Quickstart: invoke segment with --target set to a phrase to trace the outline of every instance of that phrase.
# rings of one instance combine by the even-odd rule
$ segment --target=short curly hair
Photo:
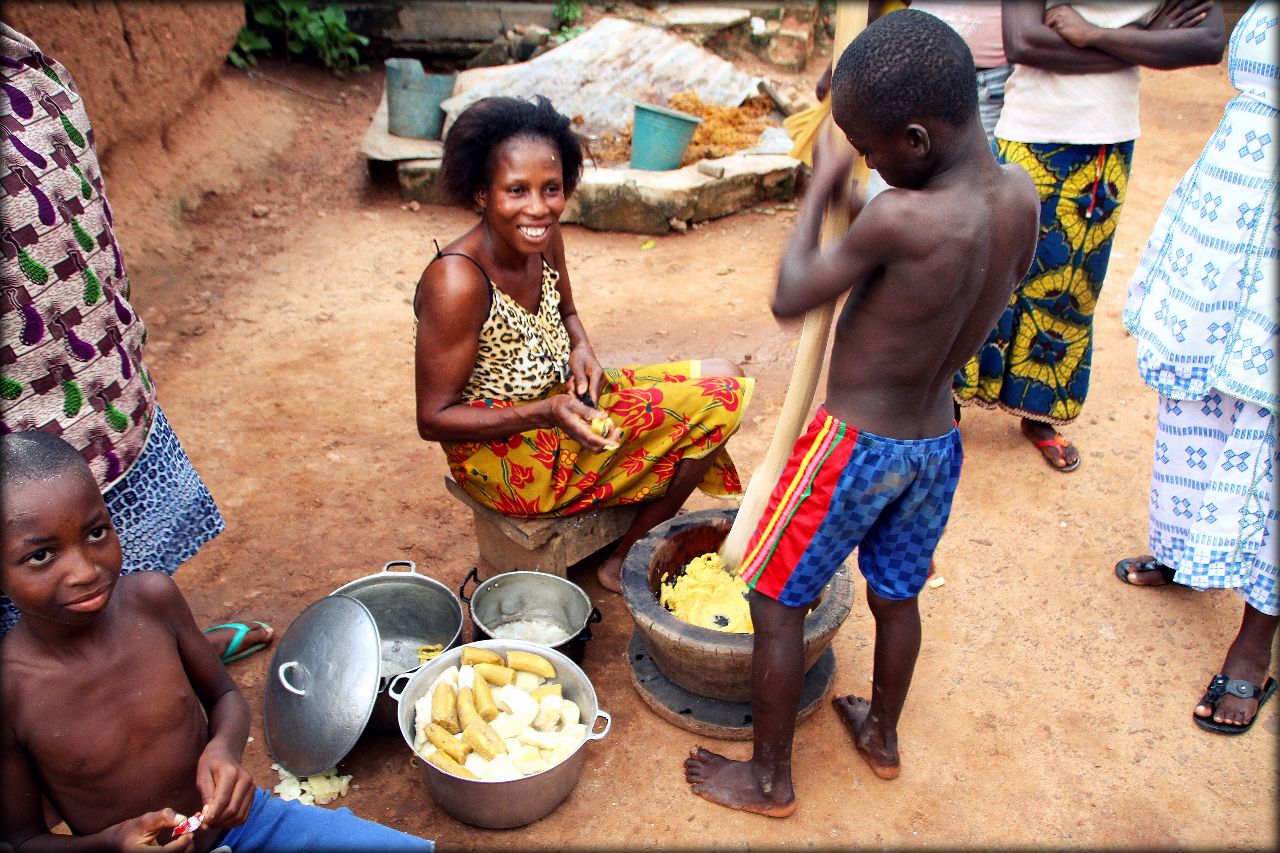
[[[970,48],[951,27],[933,15],[918,10],[902,9],[877,19],[858,35],[844,51],[834,70],[831,87],[833,111],[837,115],[858,114],[883,131],[893,131],[917,120],[933,118],[957,127],[977,114],[976,71]]]
[[[22,483],[49,479],[69,470],[93,480],[93,476],[87,463],[80,453],[63,439],[50,433],[39,431],[22,431],[0,435],[0,482],[6,488]]]
[[[477,192],[487,187],[493,175],[494,154],[503,142],[516,137],[544,139],[557,149],[563,168],[564,195],[571,195],[581,177],[584,157],[582,143],[572,128],[570,119],[558,112],[547,98],[539,95],[533,101],[511,97],[488,97],[473,103],[455,120],[446,136],[440,178],[442,190],[453,203],[471,207]]]

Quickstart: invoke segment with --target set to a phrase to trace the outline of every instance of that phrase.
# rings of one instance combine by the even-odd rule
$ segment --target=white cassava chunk
[[[466,757],[464,763],[464,767],[473,773],[478,779],[484,779],[488,768],[489,762],[476,752],[472,751]]]
[[[517,671],[515,675],[514,685],[523,691],[530,692],[543,684],[545,677],[529,672],[521,671]]]
[[[587,728],[584,724],[576,723],[577,724],[566,725],[559,733],[562,741],[570,743],[575,747],[587,738]]]
[[[561,727],[578,724],[580,721],[580,708],[573,700],[563,699],[560,714],[560,721]]]
[[[433,696],[438,685],[443,682],[448,682],[456,689],[458,685],[458,678],[459,670],[457,666],[450,666],[443,671],[433,681],[427,690],[424,695],[428,697]]]
[[[539,750],[534,747],[526,745],[518,752],[511,755],[511,760],[517,769],[526,776],[541,772],[549,767],[546,760],[540,756]]]
[[[475,671],[473,666],[469,665],[464,665],[459,669],[457,679],[457,686],[459,690],[466,688],[474,688]]]
[[[540,750],[554,750],[559,744],[561,740],[559,732],[552,732],[540,731],[535,728],[531,727],[524,730],[518,738],[521,743],[533,746]]]
[[[564,701],[560,695],[548,695],[543,697],[539,703],[539,710],[532,723],[533,728],[544,731],[550,731],[558,726]]]
[[[523,715],[527,714],[531,720],[538,712],[538,702],[531,697],[527,692],[512,685],[503,685],[494,691],[494,700],[499,709],[514,714]]]
[[[509,755],[502,753],[489,761],[482,779],[488,781],[507,781],[524,776],[513,763]]]

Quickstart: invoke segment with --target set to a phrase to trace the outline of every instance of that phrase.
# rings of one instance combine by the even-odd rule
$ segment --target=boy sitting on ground
[[[951,28],[930,14],[903,10],[874,21],[847,47],[835,69],[831,90],[833,118],[854,148],[820,140],[811,184],[780,269],[772,310],[778,317],[794,317],[849,292],[835,331],[825,403],[797,444],[746,552],[742,573],[749,586],[754,635],[752,706],[754,749],[751,760],[738,763],[698,747],[684,765],[693,792],[721,805],[781,817],[795,810],[790,757],[804,675],[803,633],[806,611],[856,546],[876,629],[872,698],[838,697],[833,701],[859,752],[880,778],[895,778],[900,768],[896,731],[921,641],[917,600],[949,513],[961,463],[960,437],[953,420],[951,378],[984,341],[1033,258],[1039,200],[1025,170],[996,164],[978,116],[971,51]],[[855,214],[848,232],[824,251],[818,240],[827,204],[844,200],[855,147],[892,187]]]
[[[18,849],[126,849],[167,842],[187,814],[203,813],[202,827],[165,845],[173,850],[207,851],[220,844],[231,850],[434,850],[433,843],[360,819],[346,809],[331,810],[281,800],[256,787],[240,762],[250,723],[249,707],[198,627],[176,584],[164,573],[145,571],[121,577],[121,548],[99,489],[84,459],[67,442],[43,431],[0,435],[0,520],[3,526],[0,585],[23,616],[0,644],[4,677],[0,692],[0,780],[5,800],[0,822],[0,840]],[[44,818],[43,795],[76,837],[50,834]]]

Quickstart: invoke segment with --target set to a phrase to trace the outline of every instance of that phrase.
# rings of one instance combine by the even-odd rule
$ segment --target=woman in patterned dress
[[[722,447],[740,424],[754,384],[736,365],[722,359],[605,369],[595,355],[573,302],[559,218],[581,174],[583,154],[569,121],[540,96],[535,103],[513,98],[487,98],[472,105],[455,121],[446,139],[441,181],[455,203],[481,208],[481,221],[435,256],[423,272],[413,306],[418,319],[416,354],[417,423],[423,439],[442,443],[453,478],[479,503],[516,517],[565,516],[600,506],[645,503],[631,527],[596,571],[603,587],[620,592],[622,560],[632,545],[655,525],[673,516],[695,487],[719,496],[741,493],[738,476]]]
[[[1126,583],[1144,586],[1180,584],[1198,589],[1233,588],[1244,600],[1243,624],[1194,713],[1199,726],[1228,735],[1246,731],[1277,684],[1269,675],[1272,644],[1280,618],[1280,593],[1277,589],[1275,478],[1280,465],[1276,426],[1280,313],[1277,262],[1278,111],[1276,49],[1280,41],[1280,4],[1257,1],[1238,23],[1231,38],[1228,71],[1240,94],[1228,104],[1218,128],[1168,200],[1154,228],[1131,284],[1122,319],[1136,342],[1140,376],[1159,395],[1150,502],[1150,554],[1120,561],[1115,572]]]
[[[0,192],[0,432],[41,430],[60,436],[85,457],[101,489],[123,549],[123,573],[157,569],[171,575],[225,527],[217,507],[161,409],[143,355],[145,328],[129,300],[130,284],[118,242],[88,113],[68,69],[23,34],[0,22],[0,74],[3,135]],[[273,638],[270,625],[237,622],[208,629],[207,635],[226,663],[263,648]],[[0,592],[0,637],[18,623],[18,610]]]
[[[1219,62],[1224,44],[1222,11],[1216,4],[1191,0],[1122,0],[1064,5],[1003,0],[1004,51],[1016,68],[1006,84],[1004,106],[995,131],[999,160],[1022,165],[1033,176],[1042,202],[1041,231],[1034,263],[986,343],[955,379],[956,402],[1001,409],[1021,417],[1021,430],[1056,471],[1072,471],[1079,465],[1079,453],[1055,428],[1072,422],[1078,416],[1088,390],[1092,352],[1092,324],[1127,183],[1134,140],[1138,134],[1138,66],[1167,69]]]

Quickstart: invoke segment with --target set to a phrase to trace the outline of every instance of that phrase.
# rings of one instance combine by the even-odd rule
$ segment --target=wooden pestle
[[[719,551],[729,569],[734,570],[741,566],[748,543],[767,505],[769,496],[782,473],[795,443],[809,416],[817,383],[821,373],[836,302],[811,309],[805,316],[792,375],[770,445],[762,462],[753,473],[732,527]],[[832,62],[836,62],[847,46],[868,24],[868,3],[842,0],[836,4],[836,27]],[[849,228],[847,203],[834,203],[829,206],[824,223],[822,241],[827,243],[840,238]],[[848,145],[843,135],[828,116],[821,131],[831,135],[833,140]],[[867,172],[864,162],[858,159],[851,178],[865,182]]]

